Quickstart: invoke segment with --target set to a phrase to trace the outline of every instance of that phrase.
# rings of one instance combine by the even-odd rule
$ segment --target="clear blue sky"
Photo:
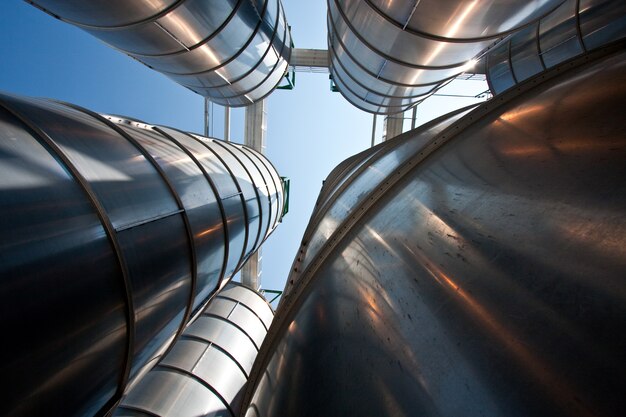
[[[0,13],[0,90],[21,95],[47,97],[72,102],[99,112],[119,114],[141,119],[149,123],[168,125],[199,133],[203,132],[203,99],[161,75],[106,46],[96,39],[76,28],[58,21],[22,1],[4,1]],[[330,93],[328,74],[297,73],[296,89],[291,91],[276,91],[268,98],[268,125],[266,153],[282,175],[291,178],[290,212],[264,246],[262,286],[268,289],[282,289],[323,180],[337,163],[370,145],[372,116],[354,108],[337,93]],[[326,0],[283,0],[296,47],[326,49]],[[474,100],[434,98],[420,107],[418,120],[422,122]],[[232,116],[231,139],[236,142],[243,142],[243,110],[235,109]],[[453,92],[480,91],[484,86],[463,80],[458,86],[451,86]],[[214,136],[220,138],[223,132],[222,109],[215,105]],[[382,121],[379,117],[379,138]]]

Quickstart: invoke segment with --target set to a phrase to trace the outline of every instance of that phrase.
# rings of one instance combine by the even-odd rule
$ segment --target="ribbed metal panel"
[[[377,0],[328,0],[328,20],[330,68],[333,79],[339,90],[353,105],[371,113],[390,114],[401,112],[421,101],[435,90],[438,85],[471,68],[472,60],[503,36],[535,21],[548,13],[560,4],[563,0],[540,0],[528,2],[493,1],[486,4],[474,1],[456,0],[450,1],[432,0],[397,2]]]
[[[199,318],[189,327],[167,355],[135,386],[130,391],[114,414],[118,417],[131,416],[138,412],[151,415],[179,417],[208,416],[237,416],[241,408],[244,389],[254,360],[273,318],[272,309],[260,294],[232,281],[212,300]]]
[[[626,2],[619,0],[567,0],[556,10],[536,23],[512,35],[487,54],[487,80],[493,94],[498,94],[525,80],[569,59],[626,37]]]
[[[280,0],[227,0],[211,1],[197,0],[141,1],[137,2],[90,0],[34,0],[29,2],[57,18],[77,26],[117,49],[197,93],[209,98],[216,103],[232,107],[246,106],[263,98],[272,92],[286,72],[291,51],[291,35]]]
[[[619,416],[626,407],[623,391],[626,314],[626,144],[623,117],[626,106],[626,54],[623,43],[550,69],[539,79],[533,79],[473,109],[463,109],[379,145],[342,163],[327,179],[305,234],[274,321],[253,368],[245,400],[248,417],[347,415],[372,416],[559,416]]]
[[[203,306],[210,296],[223,286],[276,227],[282,214],[283,192],[276,172],[263,156],[243,146],[113,116],[100,115],[79,107],[48,100],[0,95],[0,301],[2,334],[11,336],[5,340],[0,371],[6,381],[0,415],[91,415],[108,410],[120,397],[127,384],[149,362],[166,350],[176,335],[181,333],[193,312]]]

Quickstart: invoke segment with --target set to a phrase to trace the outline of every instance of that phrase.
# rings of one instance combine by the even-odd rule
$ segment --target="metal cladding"
[[[626,54],[623,42],[557,66],[474,109],[463,109],[344,161],[325,182],[273,324],[253,368],[246,395],[247,417],[347,415],[372,416],[614,416],[623,414],[626,336],[626,135],[623,127],[626,104]]]
[[[118,417],[135,416],[236,416],[240,412],[244,388],[254,361],[273,318],[273,310],[260,294],[239,284],[230,282],[209,304],[200,317],[187,328],[168,354],[132,388],[113,415]]]
[[[626,3],[622,0],[568,0],[548,16],[512,35],[489,52],[486,57],[487,73],[487,80],[492,94],[498,94],[529,78],[569,59],[617,40],[626,37]]]
[[[217,1],[191,0],[128,1],[124,0],[27,0],[32,4],[55,17],[79,27],[108,44],[186,87],[216,103],[232,107],[247,106],[263,98],[271,93],[286,73],[292,45],[291,35],[280,0],[221,0]]]
[[[79,416],[106,412],[119,400],[126,386],[148,362],[164,352],[198,309],[222,286],[275,228],[282,214],[283,192],[279,176],[264,157],[248,147],[116,117],[100,115],[76,106],[48,100],[0,95],[0,302],[0,332],[10,338],[3,343],[1,372],[4,382],[0,416],[48,415]]]
[[[347,100],[364,111],[381,114],[391,114],[404,111],[433,93],[438,86],[471,68],[475,58],[504,35],[530,24],[551,11],[560,4],[563,0],[539,0],[520,2],[495,0],[486,5],[476,1],[460,0],[424,0],[416,2],[393,2],[381,0],[328,0],[328,19],[330,70],[335,84]]]

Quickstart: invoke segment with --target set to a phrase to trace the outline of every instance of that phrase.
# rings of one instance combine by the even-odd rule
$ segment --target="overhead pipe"
[[[247,106],[268,96],[279,83],[288,69],[292,43],[290,31],[280,0],[224,0],[209,2],[202,0],[173,0],[158,2],[139,1],[141,2],[87,0],[26,0],[31,4],[57,18],[80,28],[149,67],[167,76],[180,84],[218,104],[231,107]]]
[[[328,0],[328,20],[330,67],[332,77],[339,90],[347,100],[362,110],[379,114],[391,114],[403,112],[433,94],[439,85],[470,69],[478,56],[504,36],[531,24],[556,8],[564,0],[542,0],[514,3],[498,0],[485,5],[480,2],[467,0],[447,1],[426,0],[413,2],[391,2],[380,0]]]
[[[191,319],[260,246],[280,221],[284,200],[279,175],[264,156],[244,146],[116,116],[102,115],[77,106],[49,100],[0,95],[0,310],[0,331],[11,338],[5,340],[0,371],[5,381],[0,416],[62,415],[66,416],[105,415],[119,401],[128,384],[171,347]]]

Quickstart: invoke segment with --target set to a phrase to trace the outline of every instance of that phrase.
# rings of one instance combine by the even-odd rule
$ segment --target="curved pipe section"
[[[55,17],[79,27],[113,47],[197,93],[219,104],[232,107],[247,106],[269,95],[286,73],[291,52],[292,39],[280,0],[224,0],[209,2],[203,0],[147,1],[133,2],[130,6],[127,1],[75,0],[29,0],[30,3]]]
[[[245,147],[142,122],[94,113],[76,106],[48,100],[0,95],[0,257],[1,334],[13,336],[4,346],[1,373],[11,384],[4,387],[5,399],[0,405],[0,414],[15,416],[38,415],[84,415],[105,414],[120,398],[126,386],[151,361],[168,349],[192,316],[235,273],[279,223],[284,191],[274,182],[278,175],[262,155]]]
[[[243,393],[252,365],[273,318],[273,310],[260,294],[237,283],[230,282],[211,301],[201,315],[187,328],[168,354],[131,389],[113,415],[118,417],[159,416],[237,416],[240,412]]]
[[[526,26],[555,9],[563,0],[539,0],[514,4],[506,1],[492,1],[488,6],[475,1],[442,1],[431,0],[412,2],[391,2],[379,0],[328,0],[328,18],[330,69],[335,84],[347,100],[364,111],[380,114],[391,114],[404,111],[432,94],[440,85],[473,67],[474,59],[503,36]]]
[[[626,264],[626,142],[622,120],[626,94],[626,54],[622,48],[597,52],[548,70],[540,80],[534,79],[471,110],[461,110],[347,160],[327,179],[301,247],[276,316],[254,366],[246,395],[247,410],[241,414],[250,417],[341,415],[386,416],[615,416],[626,406],[621,387],[626,368],[623,355],[626,348]]]
[[[499,44],[486,55],[487,71],[487,80],[492,94],[499,94],[525,80],[565,61],[626,37],[626,3],[619,0],[568,0],[548,16],[514,34]]]

